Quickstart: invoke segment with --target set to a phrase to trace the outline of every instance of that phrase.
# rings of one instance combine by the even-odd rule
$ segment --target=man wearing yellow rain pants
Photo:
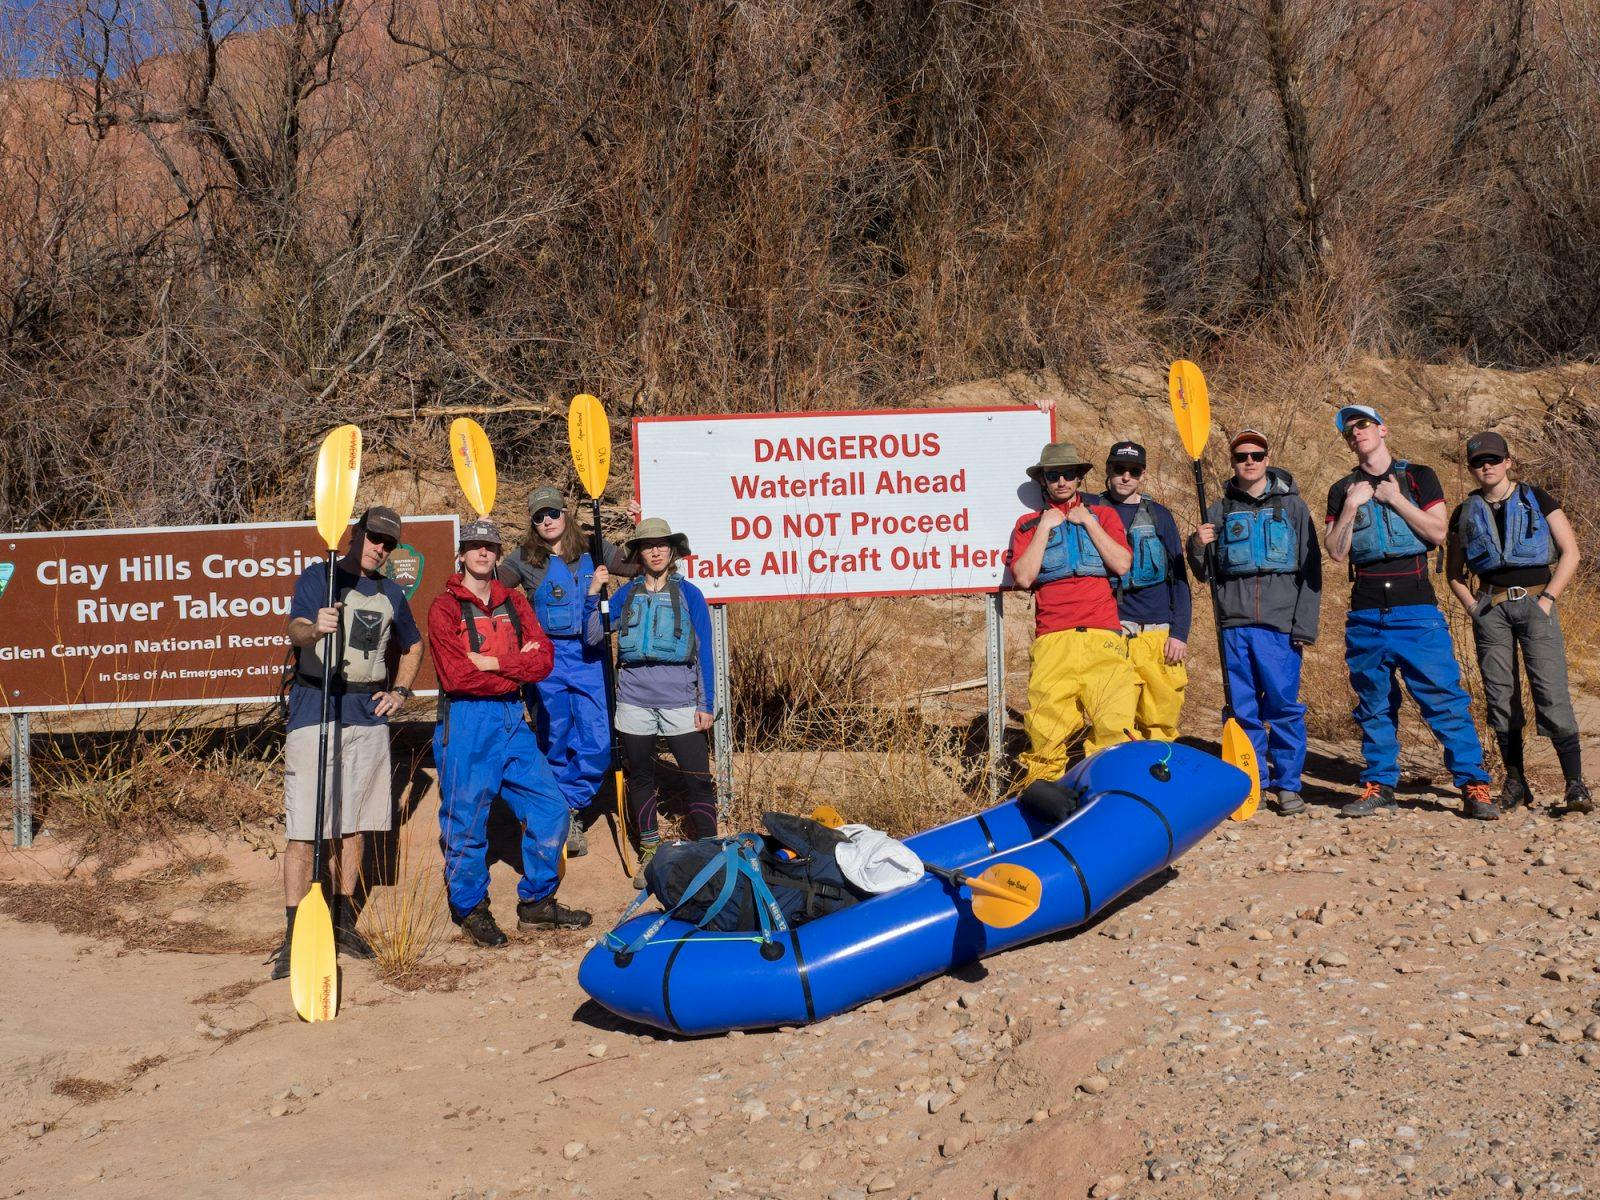
[[[1112,582],[1131,665],[1139,682],[1135,730],[1142,738],[1176,741],[1187,678],[1185,662],[1192,615],[1192,602],[1182,543],[1175,520],[1169,510],[1141,493],[1148,460],[1144,446],[1124,439],[1112,446],[1106,464],[1104,501],[1115,510],[1124,525],[1132,557],[1132,569]]]
[[[1020,757],[1028,782],[1059,779],[1065,771],[1068,754],[1082,734],[1084,751],[1089,754],[1127,740],[1134,725],[1137,690],[1109,577],[1128,573],[1133,561],[1120,518],[1110,507],[1085,502],[1078,489],[1090,466],[1069,441],[1046,444],[1037,463],[1026,472],[1042,490],[1044,511],[1024,513],[1013,530],[1008,559],[1016,585],[1034,591],[1037,633],[1030,655],[1029,710],[1024,722],[1031,748]]]

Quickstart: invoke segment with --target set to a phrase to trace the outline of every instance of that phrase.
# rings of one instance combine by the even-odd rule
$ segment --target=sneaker
[[[1381,809],[1396,809],[1397,805],[1391,786],[1368,781],[1361,796],[1356,800],[1340,808],[1341,815],[1348,817],[1362,817],[1374,814]]]
[[[566,851],[569,858],[585,856],[588,852],[586,832],[578,817],[578,813],[572,813],[570,818],[569,829],[566,841]]]
[[[520,902],[517,907],[519,930],[542,928],[583,928],[590,925],[592,918],[590,912],[567,907],[558,902],[555,896],[551,895],[538,902]]]
[[[1533,798],[1524,776],[1508,774],[1504,783],[1497,801],[1499,809],[1503,812],[1508,812],[1520,806],[1531,805]]]
[[[1305,807],[1304,801],[1298,791],[1280,790],[1275,793],[1274,806],[1277,812],[1282,815],[1289,815],[1301,812]]]
[[[1564,795],[1565,806],[1568,811],[1583,814],[1589,814],[1595,811],[1594,802],[1586,786],[1581,779],[1575,779],[1567,783]]]
[[[488,901],[484,900],[464,917],[458,921],[459,926],[476,945],[486,948],[493,948],[505,945],[508,939],[497,923],[490,909]]]
[[[1500,809],[1490,797],[1488,783],[1469,783],[1463,787],[1463,815],[1469,819],[1489,821],[1498,820],[1501,815]]]
[[[645,868],[655,855],[657,847],[653,846],[641,850],[638,868],[632,880],[633,887],[640,892],[646,888]]]
[[[268,961],[271,965],[270,980],[280,980],[286,978],[290,975],[290,939],[286,937]]]

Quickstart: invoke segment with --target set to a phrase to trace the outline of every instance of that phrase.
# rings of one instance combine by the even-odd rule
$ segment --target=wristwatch
[[[408,686],[397,686],[391,689],[393,693],[407,700],[413,697],[413,690]]]

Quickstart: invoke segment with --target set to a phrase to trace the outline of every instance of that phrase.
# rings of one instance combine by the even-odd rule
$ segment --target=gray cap
[[[359,523],[366,533],[391,538],[398,544],[402,535],[402,525],[400,516],[392,509],[384,506],[371,506],[362,513]]]
[[[534,513],[546,508],[554,509],[566,513],[566,500],[560,489],[552,486],[543,486],[533,490],[530,494],[527,503],[530,516]]]
[[[503,546],[502,536],[497,524],[486,518],[477,518],[462,527],[458,541],[458,548],[474,542],[491,544],[498,548]]]

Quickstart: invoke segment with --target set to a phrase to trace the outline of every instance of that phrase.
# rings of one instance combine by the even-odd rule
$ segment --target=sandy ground
[[[1400,814],[1348,822],[1316,802],[1305,816],[1231,823],[1089,928],[1020,949],[810,1028],[684,1041],[621,1025],[583,997],[574,978],[587,935],[528,936],[495,954],[449,942],[435,992],[384,986],[366,964],[346,965],[344,1010],[331,1025],[302,1025],[253,952],[192,953],[134,947],[221,939],[270,946],[281,924],[275,862],[244,846],[197,846],[191,872],[161,868],[160,886],[115,893],[116,934],[99,938],[60,932],[63,920],[0,920],[0,1196],[593,1197],[1059,1197],[1573,1195],[1600,1192],[1600,821],[1539,811],[1488,825],[1459,820],[1453,793],[1413,786]],[[609,844],[593,838],[594,854],[573,862],[565,894],[611,920],[631,895]],[[61,874],[66,864],[48,844],[30,856],[2,855],[8,905],[30,877]],[[1338,746],[1316,745],[1310,763],[1321,786],[1348,790]],[[509,918],[515,877],[499,869],[495,904]],[[150,863],[131,863],[117,878],[149,877]],[[425,797],[413,827],[431,822]]]

